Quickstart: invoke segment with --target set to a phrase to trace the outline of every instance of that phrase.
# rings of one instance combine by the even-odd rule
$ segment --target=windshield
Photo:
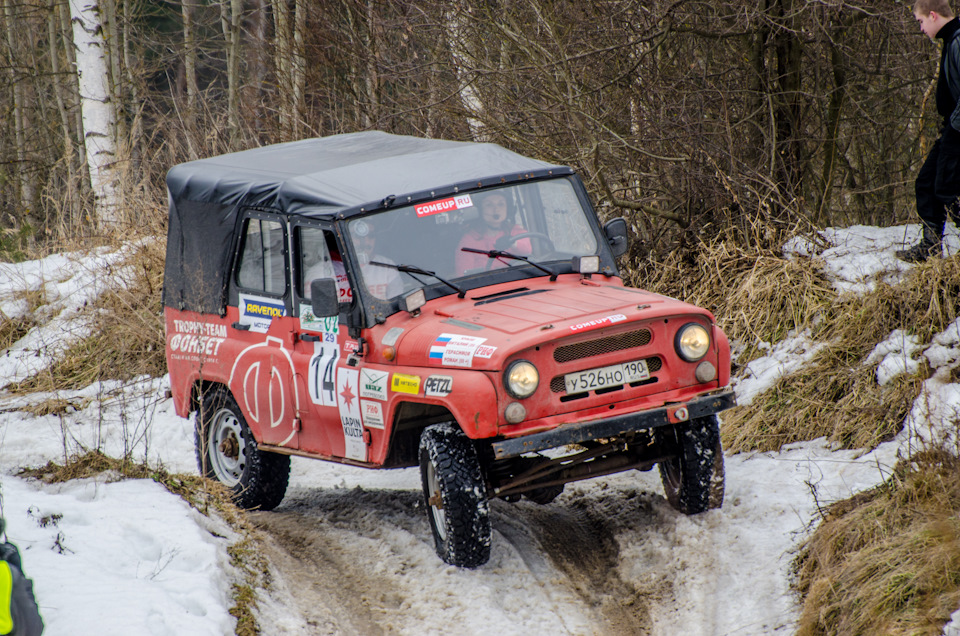
[[[394,266],[409,266],[435,273],[440,279],[469,282],[469,278],[526,268],[532,277],[545,275],[522,261],[503,256],[493,257],[481,252],[497,250],[520,256],[545,266],[558,261],[569,263],[572,257],[597,254],[598,247],[596,234],[570,180],[563,178],[522,184],[449,197],[390,210],[350,221],[349,235],[360,264],[365,285],[377,298],[390,299],[421,287],[438,283],[437,279],[419,272],[399,272]]]

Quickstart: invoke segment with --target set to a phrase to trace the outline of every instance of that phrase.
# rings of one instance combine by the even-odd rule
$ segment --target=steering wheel
[[[503,251],[507,251],[509,247],[513,245],[520,240],[527,238],[538,238],[544,241],[548,249],[538,257],[543,257],[555,253],[556,249],[552,241],[549,236],[543,233],[535,232],[522,232],[514,235],[504,236],[498,239],[495,243],[495,249]]]

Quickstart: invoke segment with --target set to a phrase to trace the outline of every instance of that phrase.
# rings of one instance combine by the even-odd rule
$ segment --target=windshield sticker
[[[611,324],[627,320],[626,316],[622,314],[618,314],[599,319],[589,321],[570,326],[570,330],[576,332],[608,324]]]
[[[328,337],[323,338],[323,342],[336,342],[336,337],[339,332],[339,317],[335,316],[319,318],[313,314],[311,306],[306,304],[301,304],[299,313],[301,329],[305,331],[319,332],[332,335],[332,338]]]
[[[382,408],[382,403],[368,400],[360,400],[362,413],[363,425],[370,428],[384,429],[384,422]]]
[[[435,375],[431,375],[426,380],[424,384],[424,393],[427,396],[442,397],[449,395],[452,391],[453,378],[451,376]]]
[[[360,397],[382,400],[387,400],[387,388],[389,372],[366,369],[360,370]]]
[[[421,378],[418,376],[396,373],[392,375],[391,390],[398,393],[403,393],[415,395],[419,393],[420,383]]]
[[[430,348],[429,359],[434,360],[440,360],[444,366],[456,366],[471,367],[473,359],[478,349],[486,339],[479,337],[444,333],[439,336]],[[486,355],[480,357],[490,357]]]
[[[338,372],[337,381],[340,416],[344,435],[345,453],[346,458],[362,461],[366,461],[367,457],[366,453],[367,448],[363,438],[363,429],[358,394],[358,371],[354,369],[344,368]]]
[[[473,205],[470,195],[460,195],[458,196],[422,204],[415,206],[417,217],[424,217],[451,211],[472,207]]]
[[[314,354],[310,362],[308,378],[309,395],[314,404],[325,406],[337,406],[336,391],[336,364],[339,357],[339,348],[335,343],[314,342]]]
[[[251,296],[244,294],[240,294],[238,304],[240,325],[250,325],[250,331],[257,333],[266,333],[273,318],[285,316],[286,312],[284,302],[273,299],[268,299]]]

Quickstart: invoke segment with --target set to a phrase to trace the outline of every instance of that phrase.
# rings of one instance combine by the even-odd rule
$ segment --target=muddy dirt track
[[[252,518],[263,534],[266,555],[273,568],[268,600],[261,604],[261,629],[270,634],[404,634],[413,633],[584,634],[621,635],[650,633],[650,605],[668,603],[672,586],[652,572],[639,583],[621,579],[621,551],[617,533],[671,521],[661,519],[662,496],[633,489],[568,488],[568,492],[551,504],[490,502],[494,533],[492,561],[477,570],[463,570],[444,565],[435,554],[419,490],[382,490],[291,487],[282,505],[274,512],[252,513]]]

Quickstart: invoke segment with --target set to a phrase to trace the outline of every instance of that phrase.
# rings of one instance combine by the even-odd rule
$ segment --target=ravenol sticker
[[[460,195],[458,196],[421,204],[415,206],[415,210],[418,217],[423,217],[448,212],[452,210],[464,209],[473,206],[470,195]]]
[[[419,391],[421,378],[417,376],[397,373],[393,373],[391,383],[391,390],[398,393],[404,393],[416,395]]]
[[[452,392],[453,380],[452,376],[435,375],[431,375],[424,381],[424,394],[427,396],[444,397],[448,395]]]
[[[385,428],[382,407],[382,403],[368,400],[360,400],[363,423],[365,427],[382,429]]]
[[[269,299],[240,294],[238,304],[240,323],[246,325],[250,325],[250,332],[266,333],[273,318],[285,316],[286,310],[283,302]]]
[[[363,428],[358,393],[358,370],[344,368],[337,373],[337,390],[339,410],[344,438],[346,458],[362,461],[367,461],[367,448],[363,436]]]
[[[589,321],[570,326],[570,330],[575,332],[600,326],[607,324],[611,324],[627,320],[626,316],[622,314],[615,314],[599,319]]]
[[[319,318],[314,315],[310,305],[301,304],[299,313],[301,329],[306,331],[319,332],[324,334],[323,342],[336,342],[339,331],[339,317],[337,316]]]
[[[366,369],[360,370],[360,396],[364,398],[370,398],[378,400],[387,400],[387,388],[389,372]]]
[[[439,336],[430,348],[429,359],[434,360],[440,360],[444,366],[455,366],[470,367],[477,350],[486,339],[479,337],[444,333]]]

